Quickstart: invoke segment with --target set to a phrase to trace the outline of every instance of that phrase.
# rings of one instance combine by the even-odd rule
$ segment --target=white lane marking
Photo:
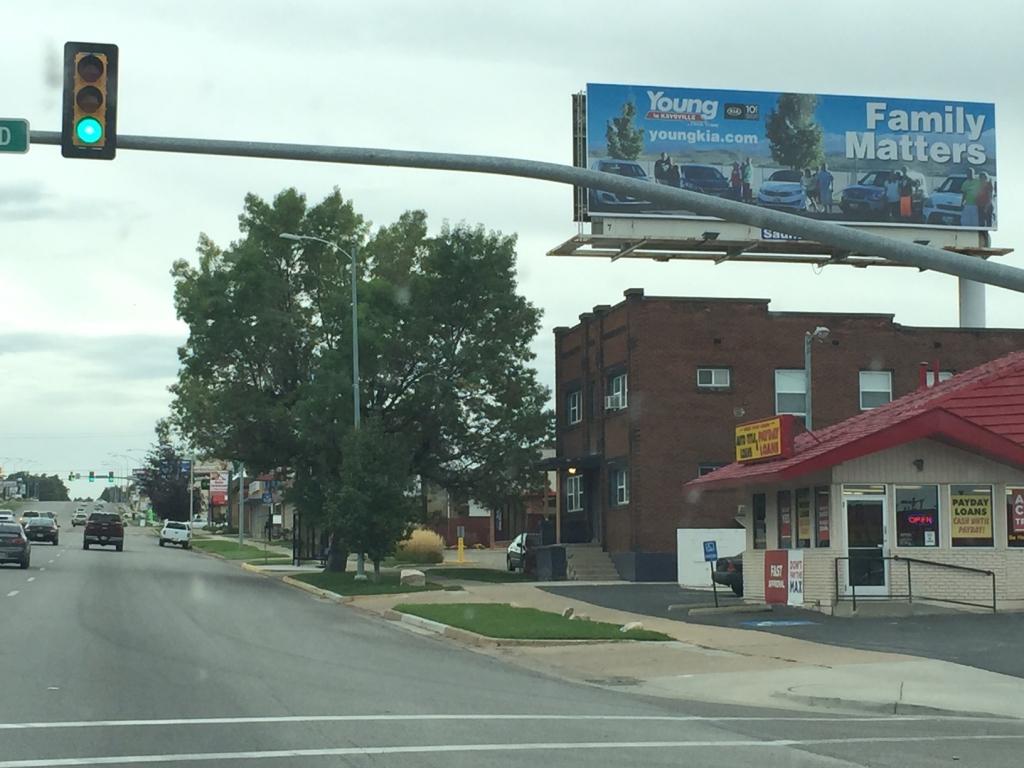
[[[48,564],[53,564],[55,562],[54,559],[50,559],[49,561],[48,559]]]
[[[7,597],[13,597],[19,594],[19,590],[11,590],[11,591],[7,593]]]
[[[319,715],[183,718],[74,721],[48,721],[9,723],[0,723],[0,730],[126,727],[294,723],[331,722],[390,722],[413,721],[531,721],[538,720],[583,721],[660,722],[680,723],[691,722],[790,722],[895,723],[950,721],[1023,723],[1019,718],[993,716],[989,717],[946,715],[920,715],[842,716],[813,717],[809,716],[659,716],[631,715],[559,715],[537,714],[413,714],[406,715],[382,714],[378,715]]]
[[[34,581],[35,579],[34,575],[33,577],[30,577],[27,579],[27,583],[30,583]]]
[[[40,567],[39,570],[41,572],[46,570],[45,565],[44,567]]]
[[[611,742],[578,742],[428,745],[358,747],[250,751],[54,758],[0,761],[0,768],[59,768],[65,766],[121,765],[127,764],[298,758],[305,757],[411,754],[573,750],[613,750],[715,748],[779,748],[887,742],[891,743],[949,741],[975,741],[1024,740],[1024,735],[1006,735],[981,734],[972,736],[858,737],[854,738],[757,740],[749,739],[719,740]]]

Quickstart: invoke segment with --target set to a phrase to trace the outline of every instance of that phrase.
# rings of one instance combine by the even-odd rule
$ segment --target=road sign
[[[272,504],[273,500],[272,492],[268,491],[263,491],[261,499],[263,504]]]
[[[27,153],[29,148],[29,124],[27,120],[21,119],[0,119],[0,152],[15,153]]]
[[[717,545],[716,541],[703,541],[704,560],[707,562],[713,562],[717,560]]]

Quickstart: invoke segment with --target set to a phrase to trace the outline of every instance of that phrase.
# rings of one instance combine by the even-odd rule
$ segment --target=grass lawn
[[[302,574],[294,577],[299,580],[320,588],[346,596],[382,594],[396,594],[437,590],[443,589],[440,585],[428,582],[425,587],[413,587],[399,584],[400,574],[397,572],[382,572],[379,582],[374,582],[372,572],[368,573],[369,579],[363,583],[354,581],[354,572],[349,571],[344,573],[327,572]]]
[[[241,546],[236,542],[217,539],[203,539],[193,538],[192,545],[195,549],[219,555],[227,559],[236,560],[262,560],[264,553],[264,548],[246,544]],[[267,553],[270,558],[278,558],[282,556],[272,550]]]
[[[673,639],[663,633],[647,630],[632,630],[623,634],[618,625],[609,623],[566,619],[559,614],[528,608],[513,607],[507,604],[473,603],[457,604],[400,604],[395,606],[396,611],[407,613],[475,632],[489,637],[511,639],[587,639],[667,641]]]
[[[497,583],[522,582],[531,582],[533,579],[521,573],[494,569],[452,566],[444,568],[433,568],[425,571],[427,576]]]

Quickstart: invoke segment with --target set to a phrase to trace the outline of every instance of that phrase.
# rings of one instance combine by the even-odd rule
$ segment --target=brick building
[[[559,471],[561,538],[562,542],[599,542],[611,556],[622,578],[637,580],[674,580],[677,527],[735,527],[738,496],[683,494],[683,483],[734,460],[733,428],[736,423],[778,413],[804,414],[803,348],[805,334],[822,325],[830,330],[826,339],[813,345],[812,383],[814,428],[819,430],[917,389],[921,362],[939,361],[941,380],[1015,350],[1024,349],[1024,330],[907,327],[894,322],[894,315],[770,311],[767,299],[737,299],[646,297],[641,289],[629,289],[615,306],[601,305],[581,315],[577,326],[556,328],[556,457],[548,464]]]

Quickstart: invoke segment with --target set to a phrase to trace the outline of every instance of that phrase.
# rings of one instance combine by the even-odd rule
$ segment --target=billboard
[[[973,102],[626,85],[588,84],[586,98],[586,165],[590,168],[830,221],[849,224],[928,226],[991,230],[996,228],[996,169],[994,104]],[[676,218],[699,218],[684,210],[590,189],[586,207],[592,216],[656,216]]]
[[[228,498],[228,486],[229,480],[227,471],[214,471],[210,473],[210,506],[226,506]]]

